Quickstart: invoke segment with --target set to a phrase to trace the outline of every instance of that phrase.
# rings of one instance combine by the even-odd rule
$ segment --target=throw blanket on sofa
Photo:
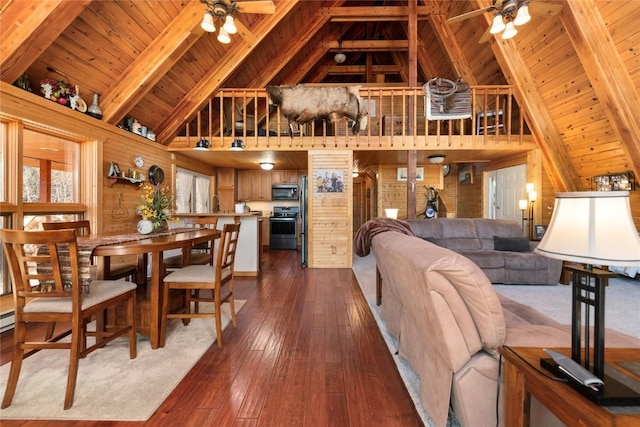
[[[367,256],[370,252],[371,240],[378,234],[389,231],[396,231],[409,236],[415,236],[409,224],[405,221],[383,217],[376,217],[364,223],[355,234],[354,241],[354,250],[357,255],[361,257]]]

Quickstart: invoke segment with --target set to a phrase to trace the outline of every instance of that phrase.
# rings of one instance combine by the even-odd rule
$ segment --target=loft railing
[[[471,117],[463,119],[446,119],[428,120],[425,113],[426,96],[422,88],[393,87],[373,88],[360,88],[360,94],[369,112],[367,128],[356,136],[351,132],[349,120],[345,119],[332,123],[326,120],[319,120],[290,129],[287,119],[281,113],[279,107],[270,106],[266,89],[221,89],[185,128],[183,132],[172,145],[193,147],[200,138],[208,139],[212,148],[228,148],[232,140],[241,139],[247,147],[263,148],[284,147],[303,144],[308,147],[333,145],[343,147],[353,143],[370,147],[425,146],[448,140],[450,145],[455,137],[473,137],[473,142],[486,143],[492,141],[510,144],[521,142],[524,136],[531,134],[514,99],[512,86],[472,86],[470,90],[471,102]]]

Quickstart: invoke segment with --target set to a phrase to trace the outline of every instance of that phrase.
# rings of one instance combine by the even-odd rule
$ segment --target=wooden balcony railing
[[[221,89],[186,127],[171,145],[175,147],[192,147],[202,138],[209,140],[211,149],[227,149],[234,139],[241,139],[247,148],[266,149],[299,146],[310,148],[318,146],[387,148],[400,147],[427,147],[446,141],[450,146],[459,137],[471,138],[480,144],[492,141],[509,144],[522,142],[524,136],[531,134],[515,101],[511,86],[472,86],[470,90],[471,100],[471,118],[462,119],[428,120],[425,113],[426,98],[423,88],[391,87],[376,88],[364,87],[359,90],[369,112],[367,129],[354,136],[347,119],[332,123],[324,119],[302,125],[291,133],[287,120],[282,116],[279,107],[269,106],[267,92],[263,89]]]

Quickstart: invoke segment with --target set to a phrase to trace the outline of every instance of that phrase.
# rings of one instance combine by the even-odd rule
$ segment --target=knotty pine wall
[[[379,217],[385,215],[384,209],[391,208],[398,208],[398,219],[408,218],[407,209],[407,181],[397,181],[397,168],[407,166],[401,165],[397,165],[389,166],[385,165],[378,168],[378,203],[377,208]],[[424,168],[424,181],[417,181],[415,186],[416,198],[417,217],[425,211],[426,207],[427,199],[425,186],[430,186],[436,188],[439,193],[444,188],[444,184],[441,165],[424,164],[416,166]],[[452,211],[455,212],[455,206]]]
[[[309,252],[308,267],[313,268],[352,268],[352,217],[353,213],[352,186],[353,153],[349,150],[336,150],[329,151],[309,150],[308,155],[309,178],[308,216]],[[340,193],[319,193],[315,187],[315,178],[319,175],[324,176],[324,171],[338,171],[343,173],[344,190]]]

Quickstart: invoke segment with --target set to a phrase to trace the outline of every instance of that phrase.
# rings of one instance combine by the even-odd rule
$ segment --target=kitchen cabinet
[[[271,170],[271,178],[272,184],[299,184],[299,175],[298,170]]]
[[[271,183],[272,183],[270,171],[256,170],[238,170],[238,200],[245,201],[271,201]]]
[[[264,217],[262,221],[261,229],[262,239],[262,245],[265,246],[269,246],[270,238],[270,221],[268,217]]]
[[[235,205],[237,198],[237,176],[235,168],[218,168],[217,173],[217,178],[216,182],[217,186],[217,191],[219,202],[221,212],[235,212]]]

